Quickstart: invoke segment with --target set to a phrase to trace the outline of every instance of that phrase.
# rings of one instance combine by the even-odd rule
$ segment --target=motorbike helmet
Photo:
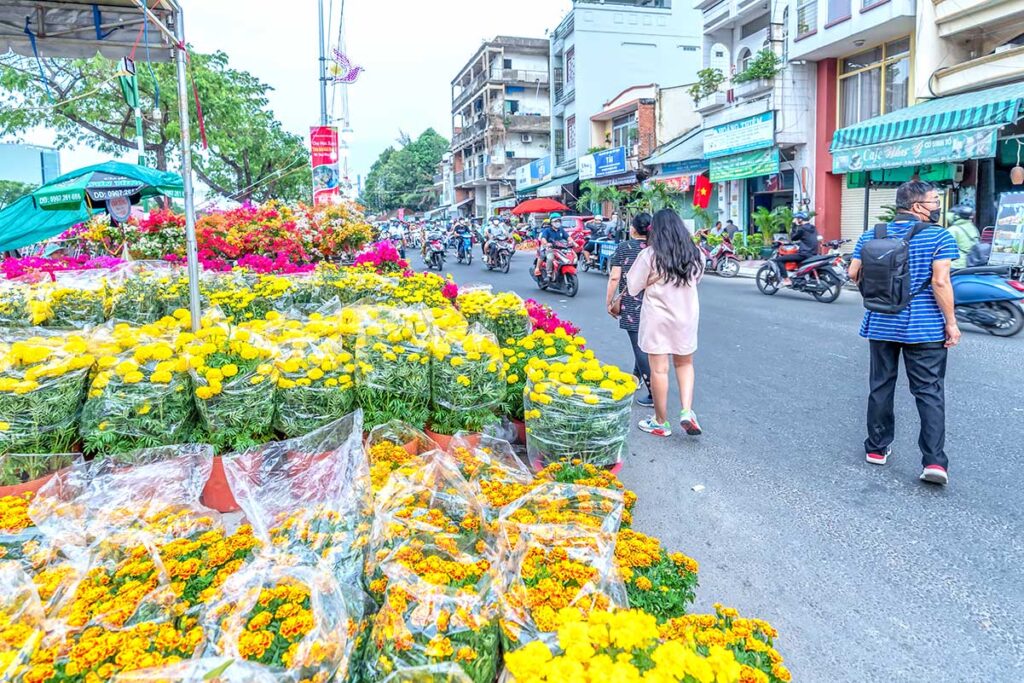
[[[974,214],[974,208],[965,204],[958,204],[951,208],[951,213],[958,218],[964,220],[969,220],[973,218]]]
[[[552,221],[557,219],[561,219],[562,215],[561,213],[557,212],[552,212],[549,217]]]
[[[796,219],[805,220],[803,221],[809,220],[809,216],[807,212],[803,211],[799,211],[794,214],[794,218]]]

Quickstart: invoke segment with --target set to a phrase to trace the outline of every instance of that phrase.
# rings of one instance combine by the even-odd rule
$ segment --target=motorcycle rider
[[[980,243],[980,233],[973,221],[974,211],[973,207],[965,204],[959,204],[950,209],[948,230],[956,240],[960,256],[952,262],[952,269],[967,267],[968,256],[974,246]]]
[[[454,228],[454,234],[456,238],[457,250],[459,256],[464,258],[465,254],[463,244],[466,236],[472,236],[472,230],[469,223],[466,219],[462,219]]]
[[[818,233],[814,224],[809,222],[809,215],[801,210],[794,215],[794,221],[790,236],[790,244],[799,245],[799,251],[795,254],[777,255],[774,260],[779,271],[783,286],[792,286],[792,281],[786,274],[786,262],[801,263],[817,254],[819,247]]]
[[[493,228],[489,230],[488,238],[485,244],[485,258],[489,264],[491,260],[490,256],[496,244],[509,240],[510,234],[508,227],[505,223],[498,222]]]
[[[538,251],[538,263],[534,273],[537,277],[541,275],[540,266],[542,261],[546,266],[546,270],[549,279],[553,279],[554,275],[554,252],[552,248],[553,243],[558,242],[567,242],[569,238],[568,234],[562,226],[561,219],[561,215],[557,213],[552,213],[550,221],[550,226],[546,227],[541,233],[540,240],[540,247]]]
[[[489,253],[490,247],[495,237],[495,234],[499,231],[501,223],[498,217],[491,217],[489,224],[483,229],[482,249],[482,253],[485,259]]]
[[[597,258],[595,253],[598,249],[597,241],[607,239],[611,239],[610,228],[604,224],[603,216],[599,215],[584,224],[591,230],[588,241],[584,245],[582,252],[586,261],[591,265],[595,265]]]

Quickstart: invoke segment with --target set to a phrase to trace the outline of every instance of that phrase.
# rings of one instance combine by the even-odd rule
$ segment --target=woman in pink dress
[[[703,273],[704,258],[681,219],[673,210],[665,209],[655,214],[648,238],[648,247],[641,252],[628,273],[628,291],[632,297],[644,292],[644,304],[641,310],[638,339],[641,350],[648,354],[651,368],[651,389],[654,400],[655,415],[639,423],[640,430],[656,436],[667,437],[672,434],[667,415],[667,407],[670,360],[674,367],[679,387],[681,404],[680,425],[688,435],[701,435],[701,428],[692,409],[694,382],[693,354],[697,350],[699,311],[697,285]]]

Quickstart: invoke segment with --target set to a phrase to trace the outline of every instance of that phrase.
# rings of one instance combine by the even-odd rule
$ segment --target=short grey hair
[[[926,198],[928,193],[935,190],[935,186],[925,181],[917,180],[910,180],[900,185],[897,190],[895,201],[897,209],[908,210],[916,203],[923,202]]]

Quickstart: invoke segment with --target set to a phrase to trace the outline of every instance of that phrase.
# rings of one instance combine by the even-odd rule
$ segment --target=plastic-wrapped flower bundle
[[[186,347],[199,411],[206,434],[204,440],[223,449],[241,449],[268,441],[273,435],[275,400],[275,388],[277,373],[272,362],[276,351],[270,343],[255,336],[246,329],[215,325],[200,329],[195,340]]]
[[[509,680],[515,683],[553,683],[570,680],[586,683],[604,683],[608,681],[658,681],[666,683],[698,683],[702,682],[737,683],[769,679],[750,676],[733,652],[719,645],[700,648],[690,641],[661,638],[654,617],[638,610],[592,611],[571,607],[560,610],[552,623],[557,629],[557,642],[533,641],[522,648],[506,655]]]
[[[272,442],[225,458],[224,468],[237,500],[268,549],[287,557],[287,564],[298,562],[314,565],[322,561],[327,563],[335,577],[345,585],[358,583],[363,567],[365,550],[369,537],[372,506],[369,473],[361,442],[361,420],[358,412],[340,419],[304,436],[280,442]]]
[[[234,575],[222,586],[219,599],[209,607],[205,623],[216,654],[262,665],[279,680],[295,682],[310,681],[346,680],[353,668],[357,640],[354,633],[361,615],[352,615],[350,604],[338,584],[327,570],[303,566],[290,567],[259,561]]]
[[[324,278],[333,296],[337,296],[343,305],[348,305],[362,302],[373,303],[384,303],[391,301],[391,297],[397,284],[395,279],[379,275],[366,269],[345,268],[338,270],[324,270]]]
[[[466,330],[463,326],[453,325],[447,328],[435,328],[435,337],[431,340],[432,370],[432,407],[429,421],[431,430],[441,434],[452,435],[459,431],[476,432],[495,420],[494,410],[504,398],[506,385],[501,350],[493,336],[479,325]]]
[[[614,366],[602,364],[588,351],[576,354],[565,360],[532,359],[527,368],[528,383],[525,390],[524,413],[527,430],[528,455],[533,463],[543,465],[555,461],[576,459],[602,466],[616,465],[626,453],[631,417],[631,398],[636,389],[636,378]]]
[[[137,328],[127,328],[126,337],[116,341],[118,345],[129,345],[130,350],[117,355],[101,355],[97,361],[98,371],[93,378],[83,410],[80,428],[85,450],[92,453],[117,453],[143,448],[187,442],[191,440],[196,426],[195,408],[190,389],[187,356],[181,352],[183,345],[195,342],[190,333],[183,333],[176,339],[142,336]]]
[[[438,449],[438,445],[422,431],[401,421],[395,420],[375,427],[370,431],[366,443],[366,452],[369,460],[372,488],[375,494],[383,488],[393,472],[399,471],[408,475],[424,463],[420,455]]]
[[[288,438],[306,434],[346,415],[354,409],[356,404],[355,377],[356,368],[354,355],[345,348],[341,337],[325,338],[298,337],[279,342],[279,352],[274,363],[278,373],[278,400],[275,427]]]
[[[610,471],[585,462],[579,459],[572,460],[552,463],[536,474],[538,482],[550,481],[565,484],[573,484],[581,486],[607,489],[620,493],[623,498],[624,505],[621,524],[624,528],[632,525],[632,511],[636,504],[638,498],[634,492],[626,488],[620,479]]]
[[[668,554],[657,539],[631,530],[621,530],[616,539],[615,556],[616,564],[625,584],[630,607],[640,609],[656,617],[659,622],[684,615],[688,607],[695,599],[698,565],[696,561],[680,553]]]
[[[0,282],[0,326],[7,327],[24,327],[31,325],[31,315],[28,294],[28,288],[16,283]]]
[[[477,441],[458,436],[450,443],[449,452],[463,476],[469,483],[482,507],[486,521],[491,524],[496,522],[502,509],[531,491],[539,483],[516,455],[507,441],[484,435]]]
[[[496,608],[489,574],[480,572],[480,564],[447,558],[445,552],[420,546],[401,548],[382,566],[388,582],[384,603],[374,619],[372,634],[373,651],[366,660],[366,680],[374,682],[401,680],[422,680],[411,676],[426,667],[456,663],[473,683],[491,683],[497,674],[499,645]]]
[[[392,302],[415,306],[422,305],[437,308],[451,307],[452,301],[444,296],[445,286],[451,280],[446,280],[436,273],[412,273],[397,279],[394,288],[391,292],[389,298]]]
[[[495,295],[489,288],[463,289],[456,299],[458,308],[470,323],[480,324],[494,334],[497,340],[503,344],[530,334],[533,327],[524,301],[514,292],[502,292]]]
[[[515,548],[519,541],[519,533],[534,525],[550,525],[576,528],[611,534],[619,532],[624,506],[623,494],[613,490],[584,486],[548,482],[540,483],[525,494],[502,509],[499,516],[500,544],[503,552],[508,552]]]
[[[52,328],[80,330],[91,326],[103,324],[107,318],[107,288],[104,279],[95,275],[76,275],[66,275],[54,283],[40,285],[36,287],[35,295],[38,299],[33,310],[33,324]]]
[[[32,580],[15,562],[0,562],[0,678],[6,681],[17,680],[26,670],[26,662],[45,635],[45,613]]]
[[[111,275],[110,310],[109,319],[116,321],[121,321],[139,325],[155,322],[178,308],[178,301],[169,301],[174,306],[168,309],[168,300],[172,299],[168,289],[167,300],[160,295],[161,289],[169,284],[177,275],[176,270],[161,262],[129,262],[116,268]],[[183,303],[187,306],[187,299]]]
[[[506,414],[515,419],[524,420],[524,392],[527,381],[527,365],[534,359],[548,359],[572,356],[582,351],[586,342],[584,337],[568,335],[564,329],[559,327],[552,332],[537,330],[527,335],[503,344],[502,352],[505,360],[505,371],[507,378],[506,396],[503,407]]]
[[[409,309],[376,308],[368,310],[362,331],[356,340],[355,357],[359,374],[357,379],[359,402],[364,411],[364,422],[369,428],[395,420],[421,425],[427,421],[430,407],[431,383],[430,333],[428,320],[422,312]]]
[[[57,473],[70,467],[78,461],[78,456],[71,454],[0,454],[0,560],[18,560],[26,570],[35,571],[52,558],[53,548],[48,546],[36,526],[29,513],[32,502],[40,488]]]
[[[88,373],[94,361],[83,338],[77,336],[32,337],[14,342],[0,342],[0,453],[62,453],[70,450],[77,437],[77,421]]]

